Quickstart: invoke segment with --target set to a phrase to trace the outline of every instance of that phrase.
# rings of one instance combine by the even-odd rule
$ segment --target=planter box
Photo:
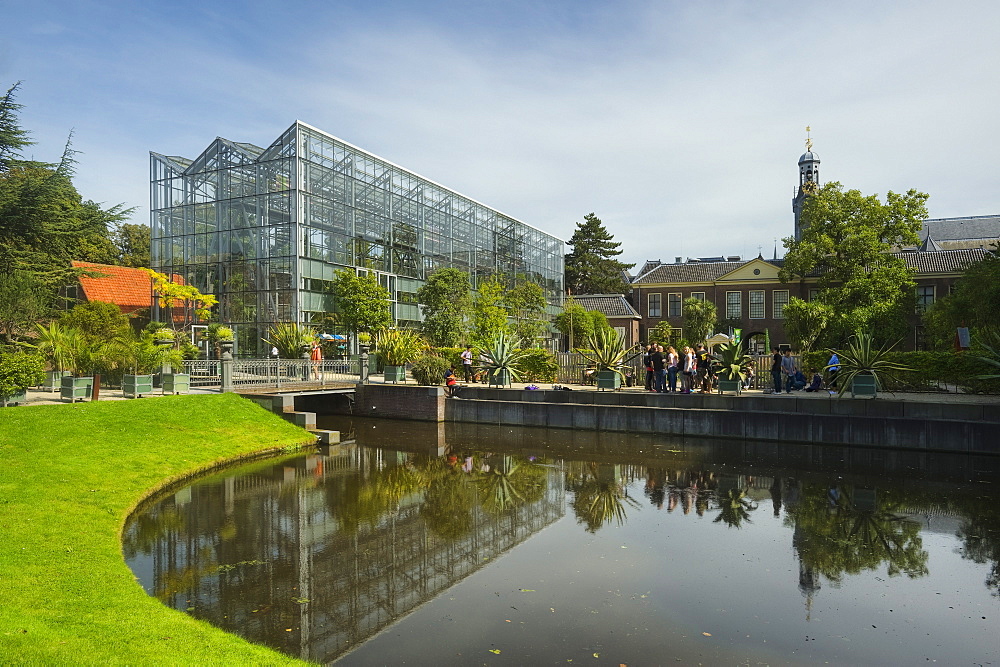
[[[91,397],[93,382],[93,377],[78,377],[66,376],[61,378],[60,398],[65,400],[67,399],[72,402]]]
[[[730,380],[718,379],[718,390],[720,394],[729,391],[735,392],[738,396],[741,392],[742,388],[742,382],[739,380]]]
[[[61,387],[61,381],[63,377],[71,375],[69,371],[47,371],[45,383],[43,389],[50,392],[60,391]]]
[[[601,370],[597,372],[597,386],[598,390],[608,389],[617,390],[621,387],[621,375],[613,370]]]
[[[23,390],[19,393],[7,396],[0,396],[0,406],[6,407],[26,402],[26,390]]]
[[[405,382],[406,380],[405,366],[394,366],[386,365],[384,368],[384,382]]]
[[[494,369],[489,371],[488,382],[489,386],[502,386],[504,387],[511,386],[511,374],[509,370],[505,369]]]
[[[171,393],[175,394],[184,393],[189,393],[190,389],[190,374],[166,374],[161,376],[162,388],[162,393]]]
[[[153,390],[153,374],[147,375],[124,375],[122,386],[123,395],[126,397],[138,397],[144,394],[152,394]]]

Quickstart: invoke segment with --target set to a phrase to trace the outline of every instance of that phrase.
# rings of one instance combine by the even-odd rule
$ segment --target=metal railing
[[[318,361],[291,359],[236,359],[231,362],[224,362],[220,360],[190,360],[184,362],[184,372],[191,374],[191,387],[210,389],[222,386],[222,367],[224,363],[232,363],[231,385],[235,388],[271,387],[280,388],[294,385],[315,386],[341,385],[358,383],[361,373],[361,360],[357,357]]]

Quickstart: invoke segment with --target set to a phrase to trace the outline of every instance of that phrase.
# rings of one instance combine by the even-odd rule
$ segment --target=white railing
[[[295,385],[319,386],[353,384],[359,381],[361,362],[356,358],[327,360],[316,362],[310,360],[268,359],[236,359],[232,361],[232,388],[269,387],[280,388]],[[191,386],[207,389],[222,386],[222,360],[191,360],[184,362],[184,372],[191,374]]]

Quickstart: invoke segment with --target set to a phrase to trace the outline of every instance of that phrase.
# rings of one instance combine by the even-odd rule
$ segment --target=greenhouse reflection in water
[[[1000,511],[995,460],[753,443],[692,442],[611,434],[355,421],[356,441],[313,453],[226,470],[158,499],[132,518],[125,532],[125,557],[148,592],[169,605],[250,639],[311,661],[371,664],[487,661],[548,663],[599,657],[615,663],[760,661],[779,664],[1000,660],[994,628],[1000,616]]]

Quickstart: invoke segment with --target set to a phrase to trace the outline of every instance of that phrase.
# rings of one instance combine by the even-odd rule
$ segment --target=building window
[[[920,286],[916,287],[916,312],[924,312],[935,301],[935,286],[931,285],[932,286]]]
[[[682,316],[682,298],[680,293],[670,293],[668,296],[668,317],[678,317]]]
[[[774,290],[772,293],[773,319],[784,319],[784,308],[787,304],[789,299],[789,290]]]
[[[726,319],[742,319],[742,292],[726,292]]]
[[[749,319],[763,319],[765,314],[765,292],[762,290],[751,290],[749,293]]]
[[[808,294],[808,299],[810,302],[819,300],[820,289],[816,288],[810,288]]]
[[[658,318],[661,317],[661,293],[648,293],[647,313],[648,317],[654,317]]]
[[[706,299],[706,293],[704,292],[691,292],[690,297],[696,299],[703,301],[707,300]]]

